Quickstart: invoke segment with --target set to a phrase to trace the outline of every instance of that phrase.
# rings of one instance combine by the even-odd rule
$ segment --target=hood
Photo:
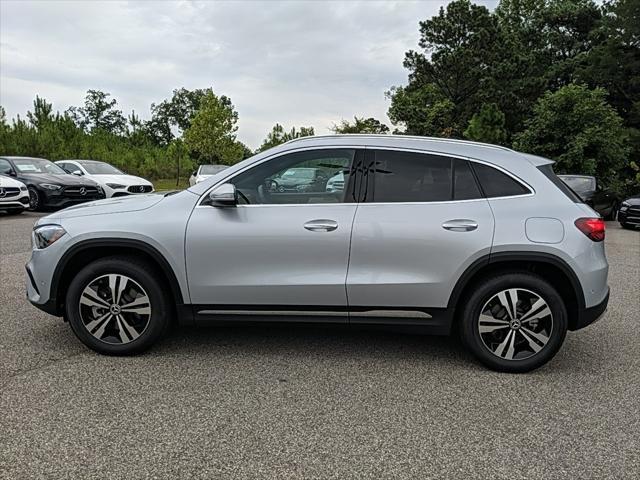
[[[113,183],[122,184],[126,186],[137,185],[152,185],[151,182],[140,177],[135,176],[126,174],[116,174],[112,175],[92,175],[86,176],[90,179],[102,184]]]
[[[635,206],[640,205],[640,195],[636,196],[630,197],[624,200],[624,203],[626,203],[630,205],[634,205]]]
[[[0,175],[0,187],[17,187],[19,188],[24,186],[25,185],[21,182],[11,177]]]
[[[50,174],[46,173],[34,174],[19,172],[18,175],[19,180],[26,183],[49,183],[64,186],[90,186],[94,187],[98,184],[92,180],[69,174]]]
[[[155,205],[164,199],[164,195],[158,194],[139,194],[141,195],[117,197],[79,204],[54,213],[41,219],[38,223],[47,223],[47,219],[50,221],[77,217],[94,215],[113,214],[145,210]]]

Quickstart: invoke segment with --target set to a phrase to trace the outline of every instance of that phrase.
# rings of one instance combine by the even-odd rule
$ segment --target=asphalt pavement
[[[466,478],[615,479],[640,477],[640,232],[621,230],[617,224],[609,221],[606,242],[612,292],[608,311],[599,322],[582,331],[569,333],[563,348],[552,362],[535,372],[518,376],[491,372],[476,363],[454,339],[378,332],[360,332],[314,328],[239,328],[179,329],[148,353],[131,359],[100,356],[82,346],[65,323],[34,308],[26,301],[24,265],[29,255],[31,229],[37,215],[26,214],[0,218],[0,479],[43,478],[336,478]]]

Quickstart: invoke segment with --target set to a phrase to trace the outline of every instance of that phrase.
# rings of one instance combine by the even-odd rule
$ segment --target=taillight
[[[605,221],[601,218],[579,218],[574,222],[577,228],[589,238],[593,241],[598,242],[603,241],[605,237]]]

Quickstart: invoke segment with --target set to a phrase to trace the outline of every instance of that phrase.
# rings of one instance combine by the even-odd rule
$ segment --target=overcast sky
[[[317,134],[329,133],[329,127],[343,118],[374,116],[387,122],[388,101],[383,94],[391,86],[406,83],[407,74],[402,65],[405,50],[417,48],[418,22],[435,14],[446,1],[332,2],[321,1],[253,2],[130,1],[24,1],[0,0],[0,101],[10,119],[29,110],[36,94],[45,97],[61,112],[71,105],[81,105],[87,89],[100,89],[112,94],[126,115],[133,109],[143,118],[148,118],[150,104],[170,97],[174,87],[201,88],[213,86],[215,93],[230,96],[240,114],[238,139],[256,148],[277,121],[287,127],[314,126]],[[497,1],[477,1],[494,9]]]

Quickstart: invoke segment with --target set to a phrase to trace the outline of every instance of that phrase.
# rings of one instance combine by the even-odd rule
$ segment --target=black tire
[[[609,214],[606,216],[605,220],[610,220],[615,221],[617,218],[618,208],[619,208],[617,203],[614,203]]]
[[[42,196],[35,187],[30,186],[28,189],[30,199],[29,206],[29,211],[39,211],[42,207]]]
[[[544,279],[530,272],[503,274],[489,278],[477,284],[462,311],[460,318],[460,334],[463,342],[479,361],[491,369],[504,372],[519,373],[529,372],[542,366],[554,357],[563,343],[567,332],[567,314],[563,300],[556,290]],[[525,295],[533,294],[546,302],[551,314],[541,321],[550,322],[548,339],[537,353],[528,350],[530,345],[525,336],[532,340],[530,322],[525,329],[522,322],[522,331],[518,331],[520,323],[507,322],[509,326],[494,326],[495,332],[480,334],[480,317],[483,308],[493,301],[497,294],[508,289],[519,289]],[[493,352],[485,342],[490,335],[499,335],[494,343],[507,345],[507,335],[513,335],[514,339],[510,343],[523,350],[517,354],[522,358],[506,359]],[[526,300],[521,300],[517,303],[524,309]],[[536,347],[540,348],[540,343],[534,341]],[[519,314],[523,319],[526,315]],[[501,355],[504,351],[502,347]]]
[[[75,335],[87,346],[97,352],[108,355],[132,355],[143,352],[152,346],[167,330],[172,310],[172,306],[166,294],[167,288],[157,279],[161,278],[158,271],[150,265],[134,257],[120,256],[114,256],[97,260],[84,267],[72,280],[66,295],[65,308],[66,316]],[[105,340],[99,339],[90,332],[85,325],[87,318],[83,318],[81,310],[89,307],[79,305],[84,290],[97,279],[113,274],[125,276],[132,280],[134,285],[142,288],[149,300],[150,315],[144,317],[145,327],[140,329],[138,338],[130,334],[124,336],[128,338],[128,343],[113,343],[107,341],[116,337],[116,332]],[[107,322],[113,322],[108,326],[108,331],[119,332],[121,327],[116,318],[112,315]],[[95,315],[101,315],[108,310],[100,311]],[[134,320],[143,317],[135,315]]]

